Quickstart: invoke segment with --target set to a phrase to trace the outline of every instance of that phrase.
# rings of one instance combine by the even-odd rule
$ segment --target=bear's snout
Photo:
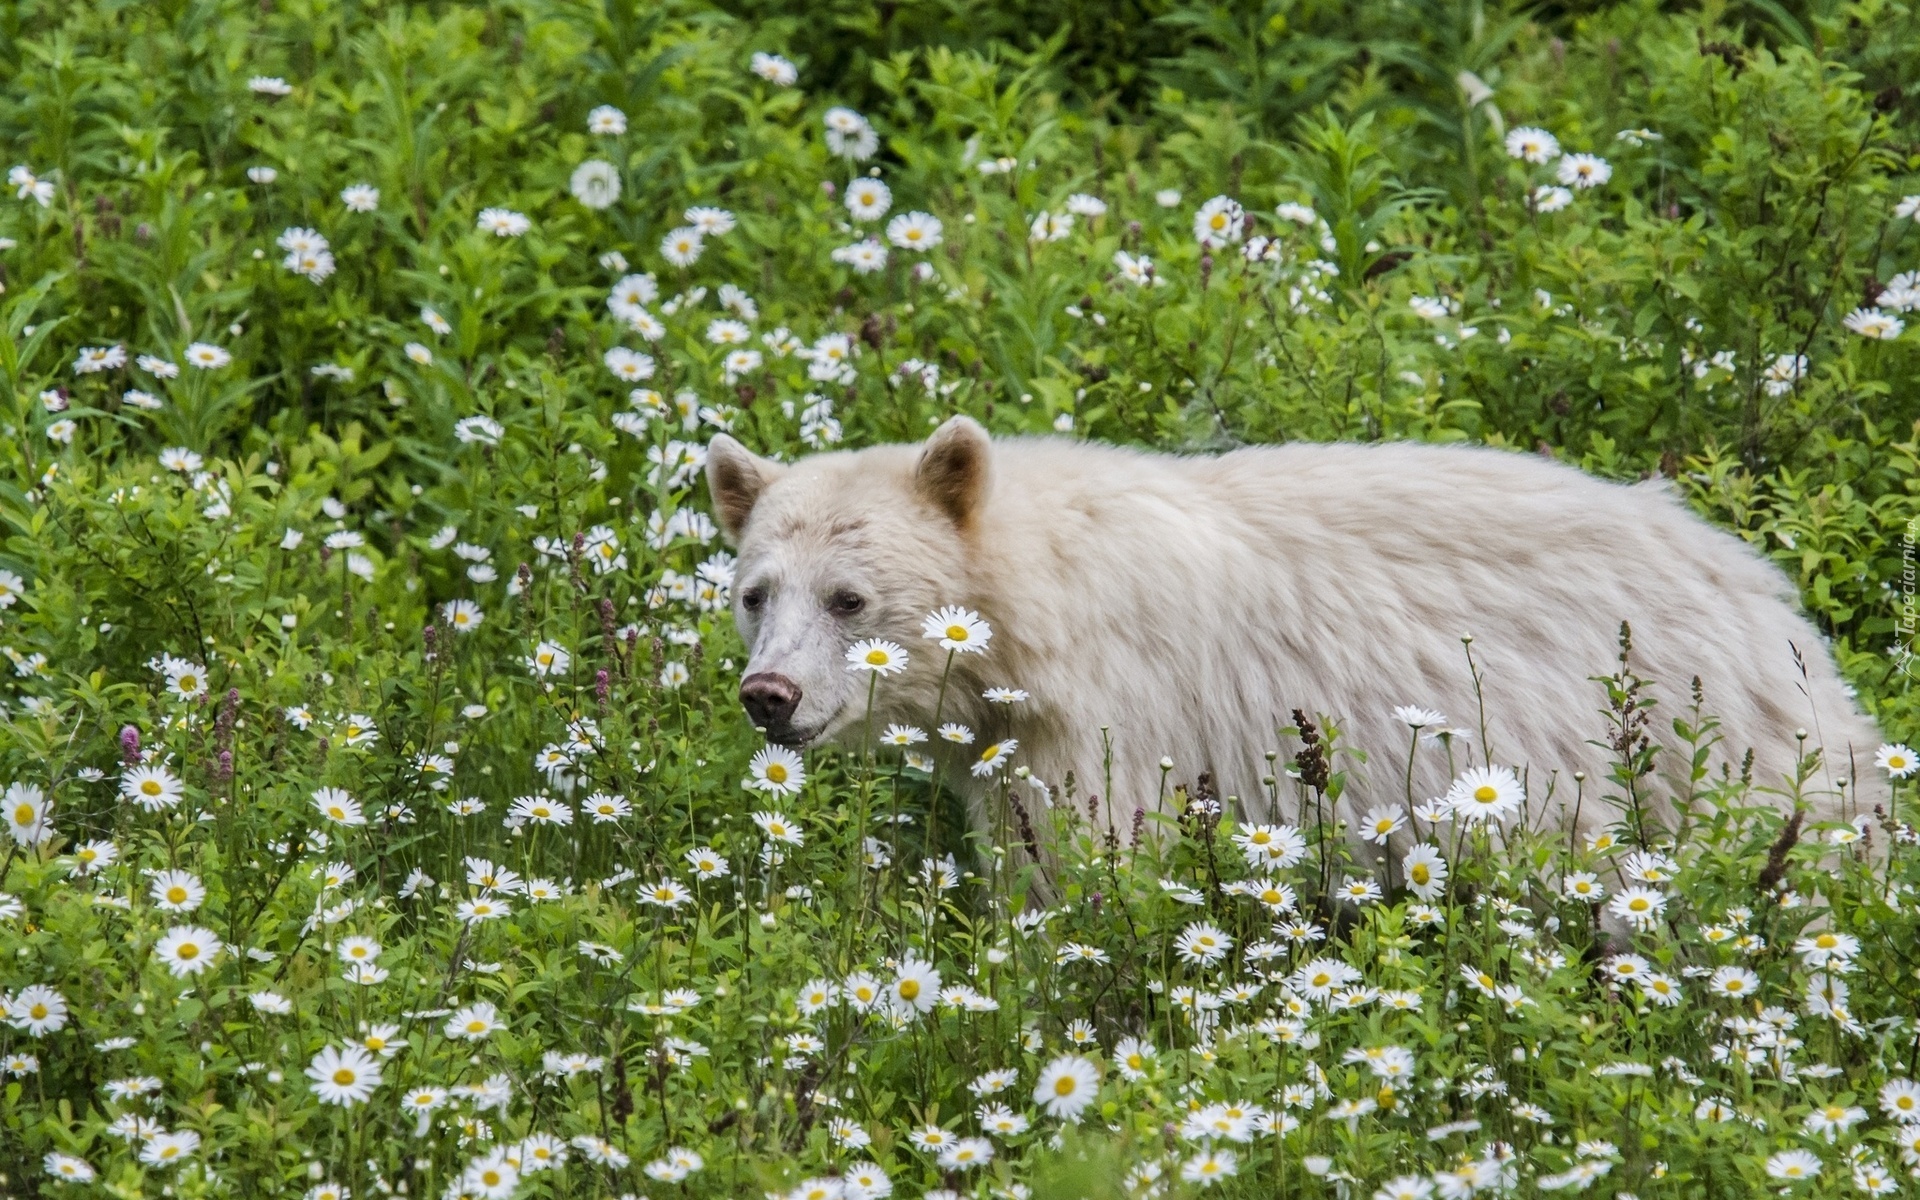
[[[745,676],[739,690],[740,701],[755,725],[762,727],[771,735],[777,735],[788,731],[793,716],[802,698],[802,691],[794,681],[783,675],[769,671]]]

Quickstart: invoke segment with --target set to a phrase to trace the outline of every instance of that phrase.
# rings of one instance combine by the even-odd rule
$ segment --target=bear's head
[[[735,619],[750,656],[739,694],[744,708],[770,740],[797,746],[831,737],[866,720],[871,675],[848,667],[846,649],[860,639],[890,640],[908,651],[907,671],[877,688],[875,720],[934,709],[946,654],[920,640],[921,622],[936,607],[967,602],[969,549],[988,490],[992,448],[985,430],[969,418],[956,415],[923,443],[819,454],[786,465],[756,456],[728,434],[717,435],[709,445],[706,472],[717,520],[739,554],[732,596]]]

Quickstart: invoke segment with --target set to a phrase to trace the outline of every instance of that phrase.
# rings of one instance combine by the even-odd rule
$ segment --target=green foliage
[[[0,10],[0,131],[16,164],[0,221],[0,648],[11,662],[0,741],[11,836],[0,860],[0,1196],[61,1193],[54,1153],[85,1158],[112,1196],[483,1195],[467,1166],[518,1146],[521,1196],[752,1195],[878,1163],[899,1195],[1369,1194],[1396,1177],[1532,1192],[1593,1185],[1647,1195],[1749,1196],[1806,1148],[1833,1194],[1920,1157],[1884,1088],[1910,1073],[1917,1024],[1912,783],[1854,762],[1847,805],[1874,828],[1782,816],[1807,785],[1712,770],[1712,703],[1621,667],[1594,687],[1622,753],[1615,777],[1543,794],[1505,831],[1405,814],[1451,872],[1429,889],[1406,857],[1357,846],[1348,780],[1367,760],[1322,718],[1287,730],[1269,800],[1299,828],[1299,859],[1253,863],[1254,824],[1175,772],[1166,810],[1113,829],[1067,780],[1043,794],[1006,773],[978,831],[917,756],[815,751],[792,794],[743,794],[760,743],[739,713],[727,566],[696,486],[705,437],[720,426],[774,455],[916,437],[955,411],[1005,434],[1064,434],[1188,451],[1291,439],[1474,441],[1560,456],[1610,478],[1669,477],[1689,502],[1781,565],[1891,739],[1915,735],[1912,524],[1920,513],[1920,354],[1901,314],[1920,306],[1912,11],[1896,3],[1582,7],[1294,0],[1047,5],[527,0],[492,6],[304,0],[26,3]],[[808,1001],[815,982],[893,985],[915,960],[968,988],[927,1012]],[[319,1054],[372,1040],[383,1079],[368,1101],[327,1105],[306,1072]],[[1097,1065],[1101,1090],[1078,1122],[1045,1113],[1044,1070],[1073,1056]],[[1396,771],[1410,752],[1490,767],[1455,736],[1364,750]],[[1569,840],[1542,818],[1587,803],[1619,814],[1611,836]],[[992,1135],[993,1161],[968,1168],[909,1137]],[[171,929],[222,942],[205,973],[168,969]],[[1640,929],[1574,883],[1613,898],[1644,883],[1664,907]],[[1665,720],[1696,753],[1663,761],[1629,734]],[[1561,151],[1530,162],[1507,145],[1522,126],[1551,132]],[[446,1021],[485,1002],[502,1027],[470,1042]],[[1822,931],[1859,939],[1849,972],[1823,967]],[[141,806],[139,770],[164,769],[178,802]],[[1178,948],[1202,921],[1232,944],[1215,959]],[[789,54],[797,83],[754,73],[755,52]],[[1328,962],[1356,971],[1346,1002],[1314,980]],[[164,870],[207,890],[190,908],[167,898]],[[976,1109],[1001,1101],[1032,1124],[1009,1134]],[[876,178],[891,190],[884,215],[848,206]],[[66,1004],[57,1028],[30,1012],[39,986]],[[779,842],[755,808],[804,830],[804,845]],[[424,1116],[403,1107],[417,1088],[451,1090]],[[348,962],[353,937],[380,943],[367,972]],[[1259,1104],[1264,1130],[1208,1105]],[[1230,1178],[1203,1178],[1213,1150],[1236,1155]]]

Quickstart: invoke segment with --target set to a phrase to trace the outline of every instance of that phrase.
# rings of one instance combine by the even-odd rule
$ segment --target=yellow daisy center
[[[1077,1082],[1072,1076],[1063,1076],[1054,1084],[1054,1093],[1059,1096],[1067,1096],[1073,1094],[1077,1089]]]
[[[902,999],[911,1001],[917,998],[921,991],[921,984],[915,979],[905,979],[900,982],[898,990]]]
[[[865,657],[865,661],[870,665],[879,666],[885,665],[890,661],[890,657],[885,650],[876,648],[869,651]]]
[[[784,783],[788,778],[788,772],[785,766],[779,763],[771,763],[765,769],[765,777],[770,781],[776,783]]]
[[[1476,802],[1483,803],[1490,803],[1497,799],[1498,793],[1492,786],[1483,784],[1473,792],[1473,797]]]

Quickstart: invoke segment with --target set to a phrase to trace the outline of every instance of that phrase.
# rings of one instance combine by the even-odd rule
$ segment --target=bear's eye
[[[834,593],[829,602],[829,609],[837,615],[846,616],[859,612],[864,606],[865,599],[854,592],[843,590]]]
[[[743,607],[750,612],[756,612],[765,604],[766,594],[764,589],[756,587],[748,589],[742,593],[741,600]]]

